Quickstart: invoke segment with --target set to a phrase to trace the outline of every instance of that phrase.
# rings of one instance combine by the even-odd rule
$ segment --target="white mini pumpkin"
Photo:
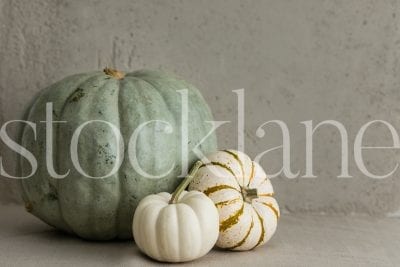
[[[207,254],[215,244],[219,234],[219,217],[218,212],[212,200],[203,193],[196,191],[187,192],[183,191],[187,186],[193,177],[193,173],[202,165],[198,162],[192,170],[191,173],[172,195],[168,193],[164,192],[147,196],[140,202],[135,212],[133,222],[133,233],[135,241],[140,250],[150,257],[159,261],[168,262],[181,262],[193,260]]]
[[[233,150],[216,151],[215,153],[202,160],[203,163],[195,174],[193,179],[189,186],[189,190],[197,190],[203,192],[213,200],[218,210],[220,218],[220,233],[216,245],[221,248],[233,250],[249,250],[264,244],[271,238],[275,231],[280,213],[279,207],[277,202],[273,197],[274,192],[270,181],[267,177],[265,172],[259,164],[251,160],[246,154]]]

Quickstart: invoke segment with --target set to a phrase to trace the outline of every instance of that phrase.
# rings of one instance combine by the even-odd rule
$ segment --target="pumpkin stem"
[[[242,189],[242,193],[244,200],[250,203],[251,203],[253,199],[258,198],[258,193],[256,188],[252,188],[244,187]]]
[[[109,68],[107,67],[103,70],[106,75],[109,75],[119,80],[123,79],[125,77],[125,73],[122,72],[115,69]]]
[[[203,163],[201,161],[197,161],[192,168],[189,173],[185,178],[183,182],[179,185],[172,195],[171,200],[170,198],[169,204],[176,204],[178,200],[180,195],[186,188],[190,183],[193,180],[194,176]]]

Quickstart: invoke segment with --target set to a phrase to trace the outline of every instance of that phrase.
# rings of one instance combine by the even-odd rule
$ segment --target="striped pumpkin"
[[[264,244],[271,238],[275,231],[280,213],[278,203],[273,197],[274,192],[270,181],[267,177],[265,172],[259,164],[253,161],[246,155],[238,151],[228,150],[215,152],[215,153],[202,160],[203,164],[196,173],[194,178],[189,186],[189,190],[197,190],[202,192],[212,199],[219,212],[220,226],[220,233],[216,245],[221,248],[240,251],[245,250],[250,250]]]

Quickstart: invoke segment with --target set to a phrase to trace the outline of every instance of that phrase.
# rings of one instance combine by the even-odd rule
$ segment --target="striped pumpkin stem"
[[[258,193],[256,188],[252,188],[244,187],[242,189],[242,194],[245,201],[251,203],[253,199],[258,198]]]
[[[189,173],[185,178],[183,182],[179,185],[172,195],[171,200],[170,198],[169,204],[176,204],[178,201],[180,194],[185,190],[192,180],[193,180],[194,176],[199,169],[203,163],[201,161],[197,161],[192,168]]]

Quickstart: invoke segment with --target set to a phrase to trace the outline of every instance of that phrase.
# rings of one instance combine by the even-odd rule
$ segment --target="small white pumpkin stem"
[[[176,204],[178,200],[181,193],[185,190],[192,180],[193,180],[194,176],[203,163],[201,161],[197,161],[192,168],[189,173],[185,178],[183,182],[179,185],[172,195],[171,200],[170,198],[169,204]]]
[[[114,69],[106,67],[104,70],[103,70],[105,74],[113,77],[119,80],[123,79],[125,77],[125,73],[124,73],[121,71]]]

